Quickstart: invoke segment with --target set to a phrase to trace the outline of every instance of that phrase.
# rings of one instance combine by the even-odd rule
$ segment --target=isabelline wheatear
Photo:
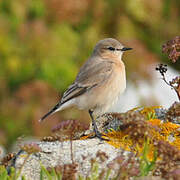
[[[103,39],[105,40],[100,40],[96,45],[90,57],[81,68],[73,84],[70,85],[68,89],[64,93],[62,99],[46,114],[40,119],[40,121],[44,120],[49,115],[67,108],[72,106],[76,106],[80,109],[88,110],[91,118],[92,119],[92,123],[96,137],[102,139],[101,134],[98,130],[96,123],[94,119],[94,114],[98,116],[104,114],[114,103],[118,98],[124,91],[126,87],[126,81],[125,66],[122,60],[122,55],[124,51],[130,50],[133,48],[128,48],[123,46],[120,42],[114,39],[110,38]]]

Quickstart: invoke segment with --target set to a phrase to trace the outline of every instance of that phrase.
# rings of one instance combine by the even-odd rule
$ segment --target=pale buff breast
[[[118,99],[119,97],[124,91],[126,87],[126,81],[125,68],[123,63],[122,61],[120,62],[114,63],[113,70],[113,72],[109,79],[98,85],[87,92],[83,95],[76,99],[76,103],[75,104],[81,109],[93,109],[95,114],[102,114],[106,112]]]

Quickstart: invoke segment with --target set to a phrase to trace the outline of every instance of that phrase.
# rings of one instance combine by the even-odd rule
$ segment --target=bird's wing
[[[96,86],[109,79],[113,71],[112,64],[112,62],[108,61],[97,61],[93,63],[91,62],[93,61],[87,61],[81,69],[75,81],[65,92],[60,102],[54,106],[51,110],[42,117],[39,121],[43,121],[45,118],[54,113],[61,107],[61,105],[74,98],[81,95],[90,89]]]
[[[84,93],[95,86],[96,86],[108,79],[111,76],[113,68],[112,67],[112,62],[106,61],[99,61],[101,62],[93,63],[86,63],[80,70],[80,71],[77,76],[75,81],[65,92],[61,100],[61,104],[62,104],[68,101],[73,98],[83,94]]]

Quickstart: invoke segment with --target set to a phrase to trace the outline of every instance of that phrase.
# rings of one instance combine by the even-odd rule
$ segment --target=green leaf
[[[154,154],[153,159],[151,162],[148,158],[148,154],[150,150],[149,143],[149,139],[146,139],[144,143],[144,147],[142,157],[141,155],[140,168],[140,176],[146,176],[148,175],[150,171],[152,171],[155,165],[155,163],[157,159],[157,151],[154,151]]]
[[[43,165],[41,165],[40,178],[40,180],[43,180],[44,178],[48,178],[48,180],[53,180],[53,179],[51,175]]]
[[[106,175],[105,180],[109,180],[110,179],[111,169],[108,169]]]
[[[0,166],[0,180],[7,180],[8,179],[8,175],[7,171],[4,166]]]

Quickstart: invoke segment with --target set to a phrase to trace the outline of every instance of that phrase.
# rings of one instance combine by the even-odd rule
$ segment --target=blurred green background
[[[180,34],[180,0],[128,0],[124,1],[118,0],[19,0],[1,0],[0,3],[0,143],[7,148],[21,135],[40,137],[45,135],[49,135],[51,127],[59,121],[64,119],[77,118],[82,121],[89,121],[88,113],[72,109],[52,116],[46,122],[39,124],[38,119],[54,105],[56,104],[63,92],[74,79],[82,63],[87,59],[98,40],[109,37],[113,37],[120,40],[125,46],[133,47],[134,51],[128,53],[123,57],[126,65],[128,81],[135,83],[139,78],[151,82],[151,74],[148,70],[148,66],[159,61],[170,63],[165,55],[162,55],[161,48],[162,44]],[[180,66],[176,64],[174,68],[180,71]]]

